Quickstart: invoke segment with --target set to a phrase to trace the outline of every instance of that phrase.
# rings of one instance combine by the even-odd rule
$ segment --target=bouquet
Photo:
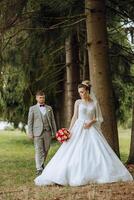
[[[68,129],[64,128],[62,128],[56,132],[56,137],[59,142],[62,143],[65,141],[67,141],[70,137],[70,131],[69,133]]]

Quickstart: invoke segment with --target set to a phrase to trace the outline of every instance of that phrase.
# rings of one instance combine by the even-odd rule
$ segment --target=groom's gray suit
[[[56,130],[57,132],[53,111],[51,107],[45,104],[45,113],[42,113],[38,104],[35,105],[31,107],[30,106],[28,117],[28,133],[30,136],[34,138],[35,154],[36,169],[38,170],[42,170],[44,165],[44,162],[46,158],[48,151],[49,150],[52,136],[55,136]]]

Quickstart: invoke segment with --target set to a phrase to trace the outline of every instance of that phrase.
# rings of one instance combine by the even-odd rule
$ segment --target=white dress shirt
[[[46,114],[46,109],[45,105],[40,107],[40,104],[38,103],[39,108],[41,113],[44,115]]]

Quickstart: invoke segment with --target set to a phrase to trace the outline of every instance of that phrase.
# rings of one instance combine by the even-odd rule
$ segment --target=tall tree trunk
[[[78,97],[78,91],[77,87],[79,82],[79,51],[78,47],[77,34],[72,34],[67,38],[65,42],[66,60],[66,66],[64,90],[64,101],[63,105],[64,109],[64,120],[63,125],[66,127],[68,127],[70,123],[73,113],[74,107],[74,103],[75,101]]]
[[[128,164],[134,164],[134,104],[133,102],[133,106],[132,117],[132,124],[131,135],[131,139],[130,150],[129,157],[127,163]]]
[[[89,67],[88,56],[88,52],[86,48],[84,51],[84,59],[83,72],[83,80],[89,80]]]
[[[118,136],[116,119],[115,115],[114,102],[113,96],[112,87],[110,76],[110,71],[108,59],[108,45],[107,38],[105,8],[105,0],[85,0],[85,10],[87,17],[87,32],[88,50],[90,73],[91,84],[92,84],[97,97],[99,102],[101,106],[104,122],[102,127],[103,133],[109,143],[113,149],[117,154],[119,157],[119,151]]]

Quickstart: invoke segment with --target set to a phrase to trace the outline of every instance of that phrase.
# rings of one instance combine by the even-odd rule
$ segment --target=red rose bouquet
[[[70,131],[69,133],[68,129],[64,128],[62,128],[56,132],[56,137],[59,142],[62,143],[65,141],[67,141],[70,137]]]

